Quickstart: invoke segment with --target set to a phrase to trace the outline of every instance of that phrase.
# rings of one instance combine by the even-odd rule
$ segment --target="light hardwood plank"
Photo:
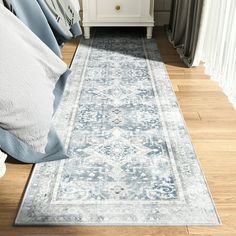
[[[21,197],[31,170],[33,165],[8,163],[6,175],[0,181],[0,236],[44,236],[48,235],[52,236],[56,235],[71,236],[106,236],[110,235],[135,236],[143,235],[148,236],[164,235],[182,236],[186,235],[209,236],[224,236],[236,235],[236,137],[236,112],[215,82],[209,80],[209,76],[204,74],[204,69],[202,65],[192,69],[186,68],[173,48],[168,41],[165,33],[162,29],[158,29],[155,33],[158,45],[174,88],[189,131],[199,160],[207,180],[221,218],[223,225],[219,227],[111,227],[24,227],[14,227],[13,224]],[[62,51],[64,60],[69,66],[79,40],[77,39],[66,44]]]

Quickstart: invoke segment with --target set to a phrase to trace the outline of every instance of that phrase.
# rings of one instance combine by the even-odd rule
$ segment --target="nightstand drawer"
[[[144,0],[96,0],[97,2],[97,18],[110,18],[131,17],[140,17],[141,15],[141,2]]]
[[[119,26],[123,26],[128,27],[132,26],[139,27],[147,27],[147,37],[149,40],[152,36],[152,31],[154,24],[154,0],[83,0],[83,17],[84,37],[88,39],[90,36],[90,27],[97,26],[101,27],[112,26],[116,27]]]

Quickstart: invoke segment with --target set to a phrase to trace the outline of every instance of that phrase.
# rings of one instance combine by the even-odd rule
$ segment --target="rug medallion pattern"
[[[58,131],[68,150],[69,159],[55,162],[37,164],[34,170],[19,212],[15,224],[70,224],[93,225],[217,225],[219,221],[212,201],[196,157],[164,65],[154,40],[146,40],[137,32],[126,32],[99,30],[91,40],[83,40],[78,49],[72,65],[72,74],[68,82],[63,100],[54,119],[54,124]]]

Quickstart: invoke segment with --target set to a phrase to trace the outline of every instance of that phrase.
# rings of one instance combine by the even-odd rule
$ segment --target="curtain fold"
[[[202,9],[204,0],[172,0],[172,4],[171,15],[169,26],[167,31],[169,40],[177,50],[180,56],[187,66],[191,67],[193,63],[198,40],[198,34],[200,26]]]
[[[234,0],[182,0],[173,0],[170,22],[168,29],[168,35],[170,40],[175,47],[185,63],[190,67],[193,66],[198,66],[201,61],[204,62],[205,69],[205,73],[211,76],[212,79],[218,82],[234,107],[236,108],[236,1]]]
[[[205,0],[206,2],[205,6],[207,14],[202,19],[206,25],[206,30],[199,35],[199,39],[203,40],[202,46],[197,51],[198,59],[195,64],[197,65],[200,61],[200,60],[204,62],[206,74],[210,75],[213,80],[217,81],[222,88],[224,92],[228,97],[231,102],[236,109],[236,0],[227,0],[223,1],[219,0]],[[202,42],[198,42],[199,44]]]

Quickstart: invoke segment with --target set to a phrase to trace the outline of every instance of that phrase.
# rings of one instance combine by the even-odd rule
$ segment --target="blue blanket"
[[[69,25],[69,31],[65,27],[63,28],[59,21],[57,16],[60,15],[61,11],[64,13],[62,8],[60,12],[56,12],[60,10],[50,8],[46,1],[42,0],[6,0],[9,9],[14,12],[15,15],[36,34],[45,44],[59,56],[61,56],[60,47],[63,43],[69,40],[73,37],[75,37],[81,34],[81,29],[78,21],[73,23]],[[73,6],[71,6],[70,10],[73,10]],[[67,4],[69,4],[68,2],[66,1]],[[57,1],[58,3],[61,1]]]

